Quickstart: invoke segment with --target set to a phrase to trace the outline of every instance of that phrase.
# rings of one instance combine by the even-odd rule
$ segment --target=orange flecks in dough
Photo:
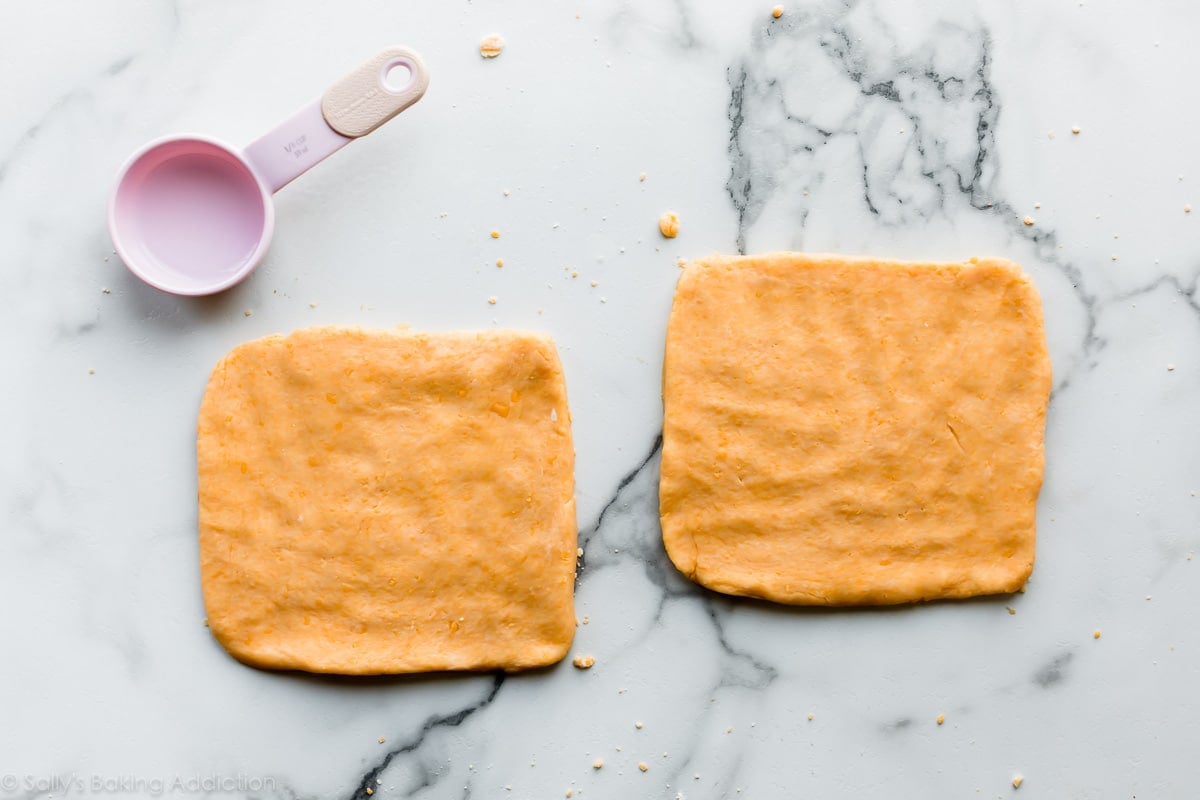
[[[951,264],[908,263],[783,253],[748,257],[712,257],[689,263],[679,278],[668,326],[664,371],[665,422],[659,499],[664,543],[673,563],[689,578],[716,591],[808,605],[890,604],[1018,591],[1029,577],[1034,561],[1036,499],[1042,482],[1044,422],[1051,382],[1040,300],[1029,278],[1010,261],[982,260]]]
[[[233,349],[214,369],[201,405],[197,440],[201,577],[212,634],[236,658],[259,667],[353,674],[379,674],[441,670],[522,669],[555,663],[566,655],[574,635],[573,585],[576,530],[573,496],[573,455],[563,374],[552,340],[545,335],[510,331],[429,334],[320,326],[250,342]]]
[[[680,221],[678,215],[672,211],[667,211],[662,214],[659,219],[658,224],[661,235],[666,238],[674,238],[678,235],[680,228]]]

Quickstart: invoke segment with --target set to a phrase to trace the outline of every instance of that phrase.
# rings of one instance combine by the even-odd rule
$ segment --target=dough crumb
[[[676,262],[677,267],[683,269],[686,265],[686,261],[681,256]]]
[[[500,55],[504,49],[505,45],[504,39],[498,34],[490,34],[482,38],[480,45],[480,53],[483,58],[492,59]]]
[[[643,183],[646,179],[646,174],[647,173],[643,172],[639,174],[639,181]]]
[[[1167,371],[1174,371],[1176,366],[1172,363],[1168,363],[1166,366]]]
[[[1039,202],[1035,202],[1033,206],[1035,210],[1036,209],[1040,209],[1041,207],[1041,203]]]
[[[595,658],[590,655],[577,655],[573,660],[573,665],[577,668],[583,670],[591,668],[595,663]]]
[[[1023,776],[1019,775],[1015,775],[1012,780],[1012,784],[1014,789],[1020,788],[1024,780]]]
[[[783,5],[777,5],[773,7],[771,14],[773,18],[778,19],[783,15],[784,11]]]
[[[593,763],[593,768],[597,770],[601,769],[603,767],[604,763],[603,759],[597,758]]]
[[[500,238],[500,231],[495,229],[490,232],[490,234],[491,238],[496,239]]]
[[[809,713],[806,718],[810,721],[814,720],[814,715],[813,713]]]
[[[497,268],[502,268],[504,265],[504,260],[502,259],[498,259],[497,258],[496,263]]]
[[[1097,639],[1101,638],[1101,631],[1097,628],[1093,633],[1093,639]]]
[[[643,772],[647,772],[649,768],[648,764],[644,761],[638,763],[639,770]]]
[[[590,283],[591,286],[594,287],[598,286],[598,281],[594,280],[591,280]]]
[[[578,547],[576,551],[576,553],[577,557],[582,558],[584,554],[584,551],[582,547]]]
[[[1192,208],[1190,204],[1186,204],[1183,209],[1185,213],[1190,213],[1192,209]],[[105,290],[106,292],[107,294],[107,290]]]
[[[565,797],[570,799],[573,795],[573,790],[568,788],[565,792]]]
[[[582,618],[582,622],[585,626],[586,625],[590,623],[590,618],[587,614]]]
[[[88,374],[90,375],[94,375],[95,373],[95,369],[93,368],[89,368],[88,370]]]
[[[1072,134],[1073,134],[1077,135],[1081,133],[1081,128],[1078,126],[1073,126],[1071,130]]]
[[[369,787],[365,788],[365,793],[369,796],[373,796],[374,792],[373,788]]]
[[[1032,217],[1027,215],[1023,220],[1023,224],[1026,226],[1032,226],[1035,221]]]
[[[381,736],[379,737],[378,738],[378,743],[382,744],[386,741],[385,737]]]
[[[643,729],[643,724],[641,721],[637,721],[636,723],[635,721],[635,728],[639,730]]]
[[[317,302],[311,302],[308,304],[310,309],[314,309],[317,308],[318,304]]]
[[[244,312],[244,316],[247,317],[251,317],[253,313],[254,312],[250,309],[246,309]]]
[[[658,223],[661,234],[666,238],[674,238],[678,235],[680,227],[678,215],[672,211],[666,211],[660,217]]]
[[[103,294],[107,295],[111,294],[111,289],[107,287],[103,287],[101,291],[102,291]],[[1190,206],[1189,209],[1190,211]]]
[[[492,305],[496,304],[498,299],[497,297],[493,295],[494,296],[489,296],[487,302]]]
[[[1015,615],[1016,613],[1016,609],[1010,606],[1006,606],[1005,608],[1009,615]]]
[[[1053,130],[1049,130],[1047,134],[1047,138],[1051,140],[1055,139],[1055,134]]]
[[[936,724],[940,726],[944,724],[945,720],[945,714],[939,714],[936,719]]]

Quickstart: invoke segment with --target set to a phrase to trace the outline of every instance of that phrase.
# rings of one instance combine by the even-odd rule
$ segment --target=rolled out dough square
[[[747,257],[712,257],[689,264],[679,279],[669,321],[664,370],[664,431],[660,499],[664,544],[676,567],[695,581],[719,592],[811,605],[886,604],[1011,592],[1023,587],[1034,565],[1036,500],[1042,483],[1044,426],[1051,381],[1040,300],[1032,283],[1016,264],[998,260],[937,264],[782,253]]]
[[[202,584],[210,629],[227,651],[240,660],[261,667],[350,674],[379,674],[442,670],[524,669],[555,663],[565,655],[574,635],[573,589],[577,532],[573,496],[573,451],[563,372],[552,340],[541,334],[514,332],[428,334],[322,327],[251,341],[232,350],[213,370],[198,416],[199,528]]]

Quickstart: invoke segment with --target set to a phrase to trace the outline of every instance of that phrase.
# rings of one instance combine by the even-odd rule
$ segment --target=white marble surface
[[[778,22],[764,4],[697,2],[202,3],[93,1],[0,6],[0,206],[4,278],[0,459],[0,797],[197,795],[204,777],[221,797],[385,798],[736,797],[1188,797],[1199,781],[1200,419],[1200,166],[1194,44],[1200,9],[1180,2],[790,2]],[[1042,290],[1055,372],[1036,571],[1025,595],[887,610],[803,611],[717,597],[686,584],[663,556],[655,512],[662,342],[678,257],[737,250],[821,250],[939,259],[996,254],[1023,262]],[[588,673],[565,665],[533,675],[341,680],[254,671],[229,659],[205,631],[197,568],[193,422],[208,369],[235,342],[318,322],[446,329],[511,325],[551,331],[561,347],[574,411],[582,569],[576,650],[597,656]],[[422,103],[281,192],[275,243],[265,263],[244,285],[211,300],[174,299],[137,283],[110,252],[103,208],[116,167],[143,140],[186,129],[247,143],[373,51],[394,42],[420,49],[434,76]],[[668,207],[683,217],[679,239],[661,240],[654,221]],[[479,38],[497,31],[509,45],[495,62],[478,57]]]

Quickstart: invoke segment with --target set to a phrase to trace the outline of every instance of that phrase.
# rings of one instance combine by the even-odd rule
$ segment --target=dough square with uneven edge
[[[572,438],[563,373],[553,341],[546,335],[511,331],[435,333],[319,327],[247,342],[228,353],[212,372],[198,416],[198,472],[201,579],[210,629],[233,657],[258,667],[347,674],[387,674],[450,670],[522,669],[554,664],[565,655],[574,637],[575,518]]]
[[[804,605],[891,604],[1012,592],[1022,589],[1034,565],[1035,511],[1044,469],[1043,440],[1051,377],[1040,298],[1020,266],[1004,260],[976,259],[962,263],[912,263],[836,256],[778,253],[743,257],[714,256],[688,264],[679,279],[669,320],[664,367],[664,421],[660,507],[664,543],[671,560],[686,576],[715,591]]]

